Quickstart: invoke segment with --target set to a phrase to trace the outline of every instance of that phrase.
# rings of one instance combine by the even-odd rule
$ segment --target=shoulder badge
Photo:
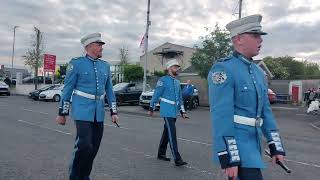
[[[163,86],[163,82],[160,80],[159,79],[156,86],[159,87]]]
[[[67,68],[67,72],[69,72],[73,70],[73,64],[71,63],[69,63]]]
[[[216,72],[212,73],[212,80],[214,84],[222,84],[227,80],[227,76],[225,72],[221,71]]]

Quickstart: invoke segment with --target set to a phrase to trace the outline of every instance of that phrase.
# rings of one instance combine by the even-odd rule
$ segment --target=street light
[[[15,47],[14,49],[15,45],[15,33],[16,29],[20,26],[14,26],[14,28],[12,29],[14,29],[13,44],[12,59],[11,65],[10,78],[12,82],[13,74],[12,76],[13,71],[13,67],[14,53]]]

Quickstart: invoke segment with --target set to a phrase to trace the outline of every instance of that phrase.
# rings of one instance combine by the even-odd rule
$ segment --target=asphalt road
[[[177,123],[178,142],[181,155],[190,165],[183,167],[175,167],[173,162],[158,161],[155,157],[163,126],[163,120],[159,118],[152,118],[143,116],[144,111],[142,107],[138,114],[120,112],[120,128],[115,127],[110,121],[110,117],[106,117],[104,135],[99,152],[94,164],[91,179],[96,180],[192,180],[214,180],[225,179],[220,168],[211,162],[211,122],[207,108],[192,111],[189,115],[191,119],[185,121],[181,119]],[[57,113],[57,103],[33,101],[23,96],[14,96],[8,97],[0,96],[0,180],[59,180],[68,179],[68,167],[72,152],[75,131],[73,122],[69,119],[66,126],[58,126],[54,120]],[[287,159],[286,164],[293,170],[293,174],[287,174],[277,166],[273,166],[267,161],[268,167],[263,173],[265,179],[320,180],[320,130],[315,126],[320,120],[319,116],[305,114],[303,108],[286,107],[276,104],[273,109],[281,131],[287,153]],[[170,149],[166,152],[170,157]]]

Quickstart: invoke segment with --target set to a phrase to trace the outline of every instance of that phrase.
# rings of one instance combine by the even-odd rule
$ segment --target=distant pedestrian
[[[157,83],[154,94],[150,103],[149,115],[153,117],[153,111],[155,110],[157,102],[160,100],[160,115],[164,120],[164,127],[158,151],[158,156],[157,156],[159,160],[170,161],[170,158],[166,157],[167,144],[169,143],[174,161],[176,166],[182,166],[187,164],[187,162],[183,161],[181,157],[178,149],[176,131],[176,125],[175,125],[179,112],[183,118],[187,118],[183,103],[180,82],[176,77],[179,73],[180,69],[180,66],[176,59],[172,59],[165,65],[168,71],[168,75],[161,77]]]
[[[187,84],[184,87],[182,91],[182,95],[184,103],[186,109],[192,110],[193,106],[192,97],[194,92],[194,88],[192,84],[191,85],[191,80],[187,80]]]

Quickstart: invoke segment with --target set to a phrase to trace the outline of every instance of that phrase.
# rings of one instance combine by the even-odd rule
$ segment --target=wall
[[[30,91],[34,90],[35,89],[35,85],[33,84],[18,84],[13,88],[11,88],[11,94],[22,95],[28,95]],[[49,84],[38,84],[38,89],[43,87]]]

